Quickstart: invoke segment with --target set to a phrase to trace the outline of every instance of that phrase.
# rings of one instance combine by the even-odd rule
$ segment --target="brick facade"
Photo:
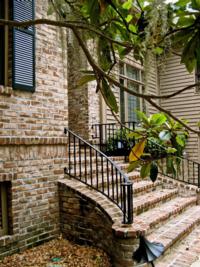
[[[67,84],[66,51],[63,47],[62,39],[66,38],[64,31],[54,27],[39,24],[36,28],[36,89],[34,93],[18,90],[14,90],[10,87],[0,86],[0,168],[0,182],[5,181],[11,181],[11,193],[9,215],[9,235],[0,237],[0,256],[17,251],[52,238],[59,234],[59,218],[57,184],[57,180],[63,178],[63,170],[66,159],[66,141],[63,131],[64,127],[68,125],[68,107]],[[36,18],[47,17],[48,0],[43,1],[35,0],[36,12]]]

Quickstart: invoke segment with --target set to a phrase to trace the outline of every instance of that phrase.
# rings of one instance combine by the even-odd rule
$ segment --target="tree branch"
[[[169,111],[161,107],[151,100],[151,96],[147,95],[140,94],[133,91],[124,86],[114,79],[107,74],[100,68],[97,66],[89,52],[85,44],[81,38],[77,29],[75,28],[72,29],[80,45],[88,60],[88,61],[94,70],[95,71],[97,71],[99,75],[101,75],[107,79],[110,83],[112,83],[118,87],[122,88],[123,89],[127,92],[134,96],[139,97],[144,99],[149,103],[160,111],[164,112],[176,121],[178,122],[188,130],[196,134],[200,134],[200,131],[195,130],[190,127],[175,116]]]
[[[75,27],[78,29],[86,30],[94,33],[106,39],[110,42],[114,44],[116,44],[123,47],[131,48],[134,46],[131,44],[126,42],[122,42],[115,40],[101,32],[102,31],[98,30],[91,25],[86,24],[82,21],[58,21],[46,19],[40,19],[25,21],[22,22],[9,20],[0,19],[0,25],[4,26],[15,27],[26,27],[34,25],[39,25],[44,24],[54,26],[63,27],[73,29],[71,28]]]
[[[11,27],[23,27],[27,26],[43,24],[62,27],[71,28],[74,33],[80,45],[95,73],[98,73],[99,77],[101,76],[106,78],[110,83],[122,89],[128,93],[137,97],[143,98],[153,106],[159,110],[167,114],[176,121],[178,122],[191,132],[198,134],[200,134],[200,132],[193,129],[174,116],[171,112],[161,107],[155,103],[152,99],[156,99],[169,98],[179,94],[184,91],[193,87],[200,84],[199,83],[188,86],[172,94],[168,95],[161,96],[149,95],[141,94],[133,91],[121,84],[106,73],[99,67],[93,59],[90,53],[85,44],[81,38],[77,29],[89,30],[106,39],[113,43],[115,43],[121,46],[128,47],[132,47],[132,45],[114,40],[97,30],[91,27],[91,28],[84,24],[79,22],[57,21],[45,19],[40,19],[20,22],[16,21],[4,20],[0,19],[0,25],[7,25]],[[139,81],[138,84],[142,84]]]

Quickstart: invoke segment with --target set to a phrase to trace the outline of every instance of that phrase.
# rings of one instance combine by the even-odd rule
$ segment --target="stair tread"
[[[157,229],[155,229],[153,233],[148,236],[149,241],[154,241],[163,243],[166,249],[176,242],[178,238],[180,238],[189,231],[193,229],[192,228],[195,224],[200,223],[200,206],[194,206],[189,209],[188,209],[183,213],[173,218],[168,221],[163,225]]]
[[[151,191],[153,192],[143,194],[143,195],[135,197],[134,200],[134,211],[138,209],[139,208],[144,208],[150,204],[156,203],[157,201],[161,201],[169,197],[178,193],[178,189],[158,189],[160,190]]]
[[[138,218],[146,223],[148,223],[150,227],[152,227],[158,223],[165,220],[169,219],[172,216],[181,212],[183,209],[192,204],[195,204],[197,199],[196,196],[186,198],[177,196],[176,198],[169,201],[159,206],[147,211],[142,213],[139,216],[138,214]]]
[[[192,263],[196,262],[197,259],[199,259],[200,253],[200,226],[197,226],[189,235],[176,246],[176,248],[171,250],[170,253],[163,256],[159,262],[159,258],[156,263],[156,267],[182,267],[191,266]],[[200,266],[200,261],[199,264],[195,266]]]

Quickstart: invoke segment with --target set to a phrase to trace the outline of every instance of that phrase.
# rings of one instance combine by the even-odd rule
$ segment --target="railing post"
[[[197,196],[197,205],[200,205],[200,164],[198,164],[198,183]]]
[[[198,188],[200,188],[200,164],[198,164]]]
[[[129,181],[122,183],[123,191],[123,203],[124,207],[123,210],[124,214],[123,219],[124,217],[123,222],[125,224],[132,224],[133,222],[133,183]]]

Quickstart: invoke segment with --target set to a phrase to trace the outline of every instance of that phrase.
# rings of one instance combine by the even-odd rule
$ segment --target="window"
[[[140,110],[144,112],[146,112],[145,103],[140,99],[126,92],[123,91],[125,90],[120,89],[120,115],[122,122],[129,122],[133,121],[137,122],[137,118],[136,114],[133,110]],[[133,91],[140,93],[144,93],[143,74],[142,70],[121,62],[119,66],[119,69],[120,83],[127,87]]]
[[[8,84],[8,65],[9,67],[9,73],[12,65],[12,85],[13,89],[17,89],[31,91],[35,91],[35,30],[33,26],[25,28],[13,28],[12,31],[8,32],[8,29],[3,27],[0,28],[0,66],[0,84],[4,85]],[[0,18],[9,18],[9,13],[11,18],[16,21],[25,21],[34,19],[34,0],[13,0],[11,1],[7,0],[0,1]],[[12,47],[8,47],[10,43],[12,43]],[[8,35],[9,37],[9,43],[8,40]]]
[[[0,182],[0,237],[8,234],[10,229],[9,224],[10,222],[11,224],[11,220],[9,220],[9,211],[11,199],[10,195],[11,189],[11,183],[9,182]]]

